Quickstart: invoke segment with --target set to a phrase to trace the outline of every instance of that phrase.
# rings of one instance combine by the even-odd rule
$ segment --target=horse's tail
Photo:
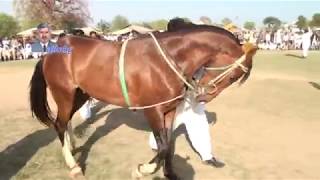
[[[50,109],[48,104],[47,97],[47,93],[46,89],[47,85],[45,79],[44,80],[43,67],[43,59],[41,58],[36,65],[35,69],[30,82],[30,100],[30,107],[32,112],[32,116],[35,116],[39,121],[43,123],[47,126],[50,127],[52,124],[54,120]]]

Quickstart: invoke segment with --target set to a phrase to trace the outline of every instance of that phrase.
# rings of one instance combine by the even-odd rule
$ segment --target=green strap
[[[129,97],[128,92],[128,91],[125,78],[124,61],[125,60],[124,57],[126,48],[128,41],[127,39],[122,45],[119,59],[119,75],[121,87],[123,96],[124,96],[126,104],[130,107],[131,106]]]

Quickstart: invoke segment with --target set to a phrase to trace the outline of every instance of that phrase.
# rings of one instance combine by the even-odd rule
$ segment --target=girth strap
[[[128,39],[124,41],[121,48],[119,60],[119,76],[121,87],[122,93],[124,97],[125,101],[129,108],[131,105],[129,96],[126,82],[125,77],[124,61],[125,61],[124,57],[127,44],[129,40],[130,39]]]

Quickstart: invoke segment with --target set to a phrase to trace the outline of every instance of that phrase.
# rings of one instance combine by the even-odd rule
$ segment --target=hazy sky
[[[259,25],[266,16],[276,16],[281,20],[287,22],[292,22],[296,20],[299,15],[303,15],[310,19],[314,13],[320,13],[320,0],[312,1],[268,1],[256,0],[246,1],[240,0],[218,1],[210,0],[212,1],[180,0],[147,0],[142,1],[132,0],[89,0],[89,8],[95,23],[101,19],[111,21],[114,16],[119,15],[125,16],[131,21],[137,22],[154,20],[157,19],[168,19],[179,16],[180,17],[187,17],[193,20],[198,20],[200,16],[208,16],[215,22],[219,22],[225,17],[230,18],[234,23],[243,25],[244,21],[250,20],[255,22]],[[0,0],[0,12],[3,12],[13,14],[12,4],[12,0]]]

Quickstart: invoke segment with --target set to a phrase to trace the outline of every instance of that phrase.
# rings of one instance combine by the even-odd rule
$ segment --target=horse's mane
[[[175,18],[170,20],[167,26],[167,31],[170,32],[186,31],[195,30],[208,30],[226,35],[232,39],[238,43],[236,44],[240,44],[240,42],[238,38],[232,33],[223,28],[217,26],[205,25],[200,25],[194,24],[190,22],[186,22],[184,19],[180,18]]]

